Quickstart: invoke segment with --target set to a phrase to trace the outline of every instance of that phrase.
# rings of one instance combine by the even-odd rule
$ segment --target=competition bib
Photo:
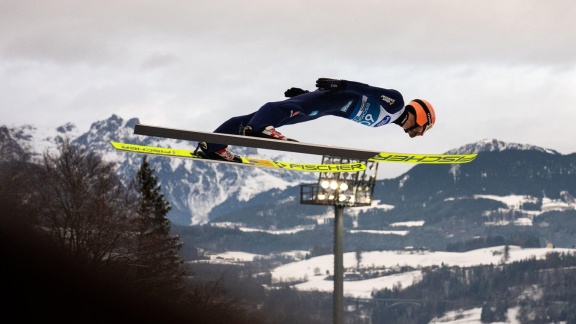
[[[396,114],[390,114],[380,105],[378,101],[370,99],[366,96],[363,96],[361,101],[354,110],[349,117],[352,121],[368,126],[373,127],[378,127],[387,124],[391,122],[392,118],[397,118],[398,113]]]

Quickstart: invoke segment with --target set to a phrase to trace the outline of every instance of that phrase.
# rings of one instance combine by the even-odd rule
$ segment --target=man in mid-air
[[[285,93],[287,100],[267,103],[256,112],[246,115],[234,117],[225,122],[213,132],[220,133],[261,137],[282,140],[291,140],[280,133],[275,129],[282,126],[306,122],[324,116],[339,116],[370,127],[377,127],[393,123],[399,125],[411,138],[422,135],[435,124],[435,112],[432,106],[428,101],[420,99],[414,99],[405,106],[402,95],[396,90],[380,88],[357,82],[325,78],[321,78],[316,81],[317,90],[311,92],[298,88],[290,88]],[[226,145],[207,143],[199,143],[196,152],[205,158],[239,162],[240,158],[229,150]]]

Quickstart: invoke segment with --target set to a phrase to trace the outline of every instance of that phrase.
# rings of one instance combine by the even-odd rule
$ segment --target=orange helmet
[[[421,99],[413,99],[406,107],[411,110],[412,110],[415,116],[415,121],[418,126],[424,127],[422,134],[432,127],[435,122],[435,112],[433,107],[428,101]]]

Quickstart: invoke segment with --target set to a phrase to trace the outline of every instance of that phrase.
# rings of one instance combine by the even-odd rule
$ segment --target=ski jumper
[[[316,119],[323,116],[336,116],[348,119],[370,127],[378,127],[392,123],[401,116],[404,111],[404,104],[402,95],[396,90],[373,87],[366,84],[351,81],[347,81],[345,90],[317,91],[305,93],[283,101],[267,103],[257,111],[247,115],[234,117],[225,122],[214,131],[215,133],[240,134],[242,127],[250,126],[257,135],[266,127],[271,125],[276,128],[286,125],[296,124]],[[214,152],[227,146],[226,145],[208,144],[208,152]]]

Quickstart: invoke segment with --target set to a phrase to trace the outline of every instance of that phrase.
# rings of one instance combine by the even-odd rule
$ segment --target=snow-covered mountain
[[[374,198],[396,209],[387,212],[377,209],[361,211],[363,215],[374,215],[384,213],[394,222],[419,221],[423,218],[412,219],[404,215],[403,208],[409,213],[422,213],[423,207],[428,208],[437,204],[450,205],[468,203],[475,209],[480,202],[491,199],[485,197],[508,197],[521,196],[522,205],[509,209],[517,211],[523,208],[539,209],[541,213],[553,202],[564,203],[569,210],[572,205],[568,198],[576,195],[573,182],[575,175],[574,155],[564,155],[552,150],[525,144],[506,143],[493,139],[486,139],[454,149],[450,153],[481,153],[475,162],[464,165],[428,166],[416,166],[398,178],[378,181]],[[279,229],[286,228],[288,220],[291,226],[308,226],[318,212],[299,205],[297,200],[299,184],[315,182],[317,178],[315,174],[272,170],[162,157],[150,157],[149,161],[159,177],[163,191],[171,203],[173,208],[168,217],[176,224],[202,224],[216,218],[243,223],[253,214],[252,223],[265,221],[258,227],[267,229],[269,225]],[[16,127],[0,127],[0,143],[18,154],[28,150],[36,160],[45,152],[56,152],[57,144],[66,138],[93,151],[99,152],[107,160],[117,162],[119,175],[126,183],[132,180],[142,160],[142,155],[114,151],[109,141],[188,149],[194,148],[196,143],[176,140],[133,135],[133,127],[140,121],[136,118],[125,120],[115,114],[108,119],[95,122],[86,133],[69,123],[53,129],[27,125]],[[249,156],[267,156],[280,160],[292,160],[288,155],[272,155],[271,151],[234,147],[237,153]],[[502,214],[503,207],[486,210],[486,215]],[[439,219],[445,217],[434,212],[428,216],[427,225],[434,216]]]
[[[160,181],[164,193],[173,207],[169,215],[170,219],[177,224],[197,224],[207,222],[211,211],[214,207],[224,203],[232,207],[236,203],[249,200],[258,193],[276,188],[282,189],[315,179],[313,175],[306,173],[286,173],[289,172],[228,165],[197,161],[159,157],[149,157],[149,161]],[[71,123],[53,129],[27,125],[16,127],[0,127],[0,141],[30,152],[37,161],[46,151],[53,154],[57,152],[57,144],[66,138],[91,150],[100,152],[106,160],[118,163],[119,176],[127,183],[134,178],[144,155],[116,152],[108,142],[113,141],[154,146],[192,149],[196,147],[196,143],[169,139],[133,135],[133,127],[140,121],[136,118],[125,120],[115,114],[107,119],[93,123],[88,131],[83,133]],[[236,153],[248,156],[254,156],[259,154],[258,150],[247,148],[235,148]],[[273,158],[284,160],[282,155],[278,155]]]
[[[550,154],[559,155],[560,153],[554,150],[543,148],[537,146],[526,144],[512,143],[508,143],[494,139],[484,139],[478,142],[465,145],[459,148],[454,149],[447,152],[447,153],[452,154],[467,154],[471,153],[494,152],[500,152],[508,150],[521,150],[526,151],[531,150],[548,153]]]
[[[359,244],[368,249],[399,249],[409,246],[422,246],[442,250],[449,244],[468,241],[476,237],[500,236],[513,241],[518,240],[530,241],[530,246],[542,246],[548,243],[561,247],[572,247],[576,241],[576,236],[571,230],[576,224],[576,153],[566,155],[530,145],[510,144],[494,141],[481,141],[454,151],[471,152],[480,152],[474,162],[461,165],[418,165],[396,178],[377,181],[374,191],[374,204],[370,207],[346,208],[345,226],[350,245]],[[281,245],[296,249],[308,248],[321,245],[330,240],[330,223],[335,213],[328,207],[301,205],[298,200],[278,199],[298,196],[298,188],[289,188],[283,191],[264,192],[256,196],[248,203],[237,204],[233,212],[217,209],[213,215],[213,221],[223,225],[227,224],[241,231],[245,228],[256,228],[274,233],[274,241]],[[261,251],[258,246],[246,246],[244,251]],[[291,228],[298,231],[283,238],[279,230],[289,234]],[[302,246],[299,241],[306,241],[308,246]],[[398,224],[420,224],[412,226]]]

